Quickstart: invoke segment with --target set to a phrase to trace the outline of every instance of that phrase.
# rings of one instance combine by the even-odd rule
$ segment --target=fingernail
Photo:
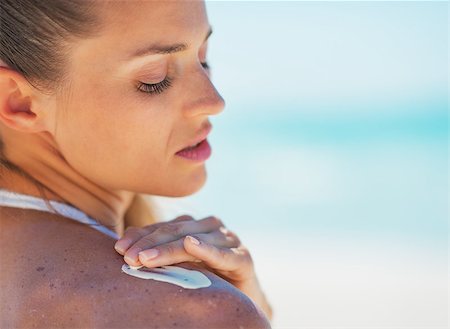
[[[200,243],[198,240],[191,236],[187,236],[187,237],[191,243],[196,244],[194,245],[199,245]]]
[[[136,261],[136,260],[132,258],[128,255],[125,255],[124,257],[125,261],[129,264],[131,263],[135,263]],[[138,261],[139,263],[139,260]]]
[[[127,251],[126,250],[129,246],[131,242],[131,240],[127,239],[121,239],[116,242],[114,248],[118,251],[123,252]]]
[[[141,261],[146,261],[157,257],[159,253],[160,252],[156,249],[149,249],[147,250],[146,250],[139,252],[139,258],[143,260]]]

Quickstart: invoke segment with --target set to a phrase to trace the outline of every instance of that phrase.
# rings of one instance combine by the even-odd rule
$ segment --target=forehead
[[[159,43],[164,44],[201,42],[209,26],[204,1],[176,1],[167,0],[163,1],[100,1],[96,11],[101,23],[100,29],[94,37],[83,41],[75,47],[76,55],[87,61],[94,50],[97,57],[102,56],[104,60],[113,61],[121,61],[134,50],[141,48],[147,44]]]
[[[189,31],[194,31],[198,29],[204,33],[207,21],[205,5],[203,1],[181,0],[176,1],[166,0],[164,1],[111,1],[103,2],[100,12],[101,18],[106,33],[134,36],[146,36],[151,35],[154,40],[159,38],[165,41]]]
[[[99,12],[103,21],[109,29],[115,27],[121,30],[128,29],[128,26],[123,24],[131,24],[129,27],[144,24],[152,27],[164,25],[165,27],[176,26],[185,28],[196,25],[206,19],[206,13],[204,1],[190,0],[139,1],[132,1],[103,1],[99,2]]]

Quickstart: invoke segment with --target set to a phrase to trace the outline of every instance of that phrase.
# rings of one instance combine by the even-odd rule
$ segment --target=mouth
[[[212,130],[212,126],[209,122],[208,125],[202,129],[201,130],[194,139],[187,143],[187,145],[177,152],[177,154],[180,152],[185,151],[194,150],[199,147],[202,143],[204,143],[208,135],[211,131]]]
[[[198,162],[202,162],[208,159],[211,156],[212,150],[206,138],[198,143],[194,146],[191,146],[183,149],[177,152],[176,155],[187,160]]]
[[[183,149],[176,153],[178,153],[183,151],[187,151],[196,149],[200,144],[206,140],[205,138],[204,140],[203,140],[192,146],[187,147]]]

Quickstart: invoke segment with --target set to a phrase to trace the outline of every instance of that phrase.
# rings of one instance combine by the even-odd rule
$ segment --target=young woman
[[[203,1],[169,1],[1,0],[0,6],[0,241],[2,268],[0,272],[0,328],[48,327],[69,328],[105,327],[130,328],[270,328],[271,309],[258,282],[250,254],[234,233],[226,229],[221,221],[213,216],[198,220],[186,215],[167,222],[157,222],[141,194],[181,197],[199,191],[206,181],[205,162],[211,152],[207,139],[212,127],[208,119],[224,110],[224,101],[212,84],[207,61],[207,41],[212,32]],[[120,270],[123,263],[151,268],[174,264],[200,275],[209,283],[200,289],[187,289],[167,281],[142,279],[128,275]]]

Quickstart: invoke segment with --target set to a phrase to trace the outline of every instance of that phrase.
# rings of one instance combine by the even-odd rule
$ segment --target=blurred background
[[[448,328],[448,2],[276,2],[208,1],[207,6],[209,19],[214,31],[209,43],[208,57],[214,83],[226,101],[225,111],[210,120],[214,127],[209,139],[214,154],[207,162],[208,181],[200,192],[185,198],[154,197],[160,206],[160,216],[167,220],[188,213],[200,218],[212,215],[220,217],[251,251],[262,286],[274,309],[273,328]]]

